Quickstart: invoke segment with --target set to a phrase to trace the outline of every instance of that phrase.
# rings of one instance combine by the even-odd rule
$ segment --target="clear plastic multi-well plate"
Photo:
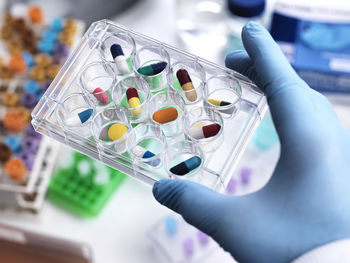
[[[77,47],[38,104],[32,114],[32,122],[36,130],[57,140],[120,171],[149,183],[165,178],[189,179],[203,184],[218,191],[223,191],[231,176],[240,157],[268,107],[263,93],[247,78],[233,71],[210,62],[106,20],[102,20],[92,24]],[[220,130],[214,136],[200,139],[193,135],[193,129],[198,129],[211,124],[220,125]],[[121,45],[124,55],[124,65],[122,72],[113,59],[110,49],[113,44]],[[181,69],[186,69],[192,81],[193,89],[185,91],[178,81],[176,73]],[[163,62],[166,67],[154,75],[141,75],[139,68]],[[140,104],[131,109],[125,92],[132,87],[138,91]],[[192,166],[184,175],[173,173],[175,166],[191,158],[195,161],[190,164],[186,163],[187,167]],[[83,123],[70,121],[89,108],[93,114]],[[112,141],[110,135],[111,126],[126,128],[126,132]],[[161,124],[154,114],[165,109],[162,118],[170,118],[168,122]],[[151,152],[155,155],[148,158],[136,151],[140,148]],[[224,105],[213,104],[213,100],[229,102]],[[91,83],[93,87],[100,87],[100,93],[92,92]],[[172,113],[168,113],[169,108],[176,109],[174,119]]]

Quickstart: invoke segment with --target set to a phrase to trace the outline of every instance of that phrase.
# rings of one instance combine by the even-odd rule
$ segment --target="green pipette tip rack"
[[[126,175],[120,172],[102,164],[78,152],[74,152],[72,164],[68,167],[58,168],[50,181],[48,193],[48,198],[54,203],[79,216],[86,217],[96,217],[104,207],[111,196],[124,180]]]

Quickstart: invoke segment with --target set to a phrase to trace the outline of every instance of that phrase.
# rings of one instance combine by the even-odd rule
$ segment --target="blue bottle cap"
[[[52,53],[54,48],[55,42],[50,41],[48,42],[42,40],[37,43],[37,46],[40,52],[45,53],[51,54]]]
[[[11,136],[7,136],[4,141],[6,145],[10,148],[13,153],[17,153],[20,149],[21,147],[21,143],[19,137],[15,135],[9,135]]]
[[[31,54],[28,52],[24,51],[20,54],[22,54],[22,58],[23,57],[28,68],[30,68],[34,66],[35,62],[32,54]]]
[[[238,16],[243,17],[248,17],[246,18],[258,16],[264,11],[265,7],[265,0],[228,0],[228,8],[231,13]]]
[[[64,22],[62,18],[58,17],[59,18],[54,18],[51,23],[51,29],[56,32],[58,32],[62,31],[64,24]]]
[[[58,36],[57,32],[56,32],[52,30],[45,30],[42,34],[42,39],[40,39],[44,42],[56,42],[56,41],[58,37]]]
[[[165,227],[167,232],[170,236],[174,236],[176,234],[178,226],[177,227],[177,222],[175,218],[172,216],[167,216],[169,217],[165,218]]]
[[[113,58],[114,60],[117,56],[124,55],[122,48],[119,44],[113,44],[110,48],[110,50]]]
[[[25,83],[24,88],[25,92],[33,94],[37,94],[40,90],[40,86],[38,82],[34,80],[29,80]]]

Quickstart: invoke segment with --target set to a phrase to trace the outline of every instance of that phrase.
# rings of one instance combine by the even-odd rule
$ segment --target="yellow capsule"
[[[114,123],[116,124],[111,125],[108,130],[108,137],[113,141],[120,139],[122,137],[123,137],[127,130],[127,128],[124,124],[118,123]]]

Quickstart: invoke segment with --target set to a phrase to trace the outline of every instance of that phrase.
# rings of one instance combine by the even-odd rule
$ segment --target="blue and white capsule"
[[[123,51],[121,46],[118,44],[113,44],[110,48],[111,53],[114,61],[116,65],[116,67],[119,72],[119,73],[124,74],[129,72],[129,67],[126,61],[126,59]]]
[[[155,154],[150,151],[149,151],[138,145],[136,145],[133,149],[132,151],[134,155],[140,158],[151,158],[155,156]],[[157,167],[160,163],[160,158],[157,158],[149,162],[145,162],[148,164],[152,166]]]
[[[194,156],[170,168],[170,172],[176,175],[183,176],[199,167],[201,164],[201,158],[197,156]]]
[[[71,118],[66,119],[66,124],[70,126],[78,126],[84,123],[92,116],[93,110],[94,109],[87,109],[75,115],[70,117]]]

